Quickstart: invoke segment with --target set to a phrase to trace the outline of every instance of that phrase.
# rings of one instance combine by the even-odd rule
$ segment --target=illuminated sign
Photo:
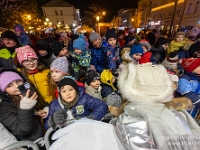
[[[152,21],[148,23],[152,26],[160,25],[160,21],[161,23],[160,19],[159,21]]]

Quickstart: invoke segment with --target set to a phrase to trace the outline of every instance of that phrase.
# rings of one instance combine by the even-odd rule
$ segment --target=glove
[[[73,62],[79,63],[79,59],[78,59],[74,56],[76,55],[70,54],[70,58],[72,61]]]
[[[55,129],[57,126],[57,125],[61,125],[62,124],[66,121],[67,115],[67,113],[66,112],[62,110],[63,111],[58,111],[54,112],[54,114],[49,118],[48,123],[49,126]]]

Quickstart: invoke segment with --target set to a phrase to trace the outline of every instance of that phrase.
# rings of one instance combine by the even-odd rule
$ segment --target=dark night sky
[[[81,13],[81,16],[83,16],[83,13],[89,3],[94,2],[99,4],[106,12],[105,21],[111,21],[112,17],[115,15],[117,15],[118,10],[122,8],[137,8],[137,4],[139,0],[65,0],[65,1],[70,3],[70,4],[74,5],[75,8],[80,9]],[[47,3],[52,0],[37,0],[38,4],[39,7]]]

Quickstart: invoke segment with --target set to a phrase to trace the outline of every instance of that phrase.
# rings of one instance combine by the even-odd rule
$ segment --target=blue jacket
[[[200,95],[200,76],[197,76],[196,74],[189,72],[185,72],[180,78],[178,84],[177,92],[186,97],[190,98],[192,101],[192,103],[199,107],[200,105],[200,96],[197,95]]]
[[[105,48],[104,49],[104,53],[106,53],[106,69],[117,70],[117,69],[121,62],[120,54],[121,50],[120,47],[114,47],[114,48],[110,46],[109,46]]]
[[[95,120],[100,120],[106,115],[108,108],[107,104],[101,100],[94,98],[91,96],[85,93],[84,92],[84,88],[79,88],[79,99],[77,103],[71,108],[73,114],[75,118],[80,118],[87,117],[91,118]],[[49,108],[49,113],[45,121],[45,128],[47,129],[49,128],[48,124],[48,120],[51,115],[55,112],[61,110],[67,110],[61,103],[59,99],[58,99],[51,101]]]
[[[91,50],[91,58],[92,56],[90,64],[95,66],[97,72],[100,73],[106,68],[105,59],[106,61],[106,53],[104,53],[104,47],[108,46],[106,45],[108,44],[104,41],[103,41],[101,46],[98,48],[94,48],[94,46]]]

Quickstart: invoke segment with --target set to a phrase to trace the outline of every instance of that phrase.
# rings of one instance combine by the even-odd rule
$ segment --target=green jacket
[[[12,68],[16,69],[16,65],[14,63],[14,59],[16,55],[16,52],[15,52],[11,54],[9,50],[7,48],[4,48],[0,49],[0,68]]]

